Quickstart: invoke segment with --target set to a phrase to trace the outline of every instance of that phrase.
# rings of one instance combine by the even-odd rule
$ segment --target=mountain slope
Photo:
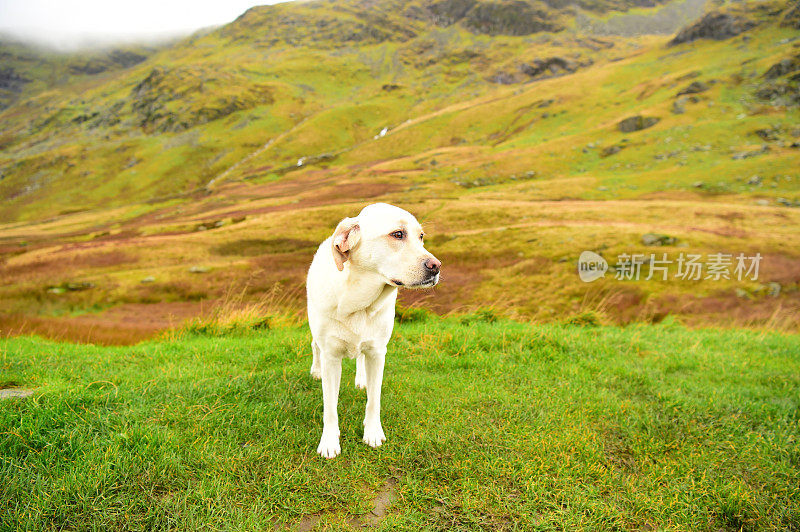
[[[697,22],[685,42],[671,43],[673,36],[597,36],[579,31],[567,9],[530,3],[530,9],[548,9],[565,30],[527,35],[491,35],[491,28],[476,30],[464,21],[478,4],[393,3],[313,2],[252,9],[229,26],[182,41],[115,75],[90,78],[31,95],[2,112],[0,240],[3,308],[8,312],[47,316],[77,313],[77,323],[92,319],[86,310],[142,304],[160,305],[164,321],[176,304],[220,297],[230,283],[248,278],[253,298],[279,285],[291,293],[283,303],[299,307],[302,278],[313,247],[343,215],[352,215],[364,202],[380,200],[403,204],[431,225],[431,248],[445,261],[447,276],[435,294],[405,294],[405,303],[426,304],[442,311],[492,304],[511,312],[547,320],[595,306],[614,320],[655,319],[677,312],[697,322],[776,323],[800,307],[798,217],[798,36],[790,5],[780,2],[734,3]],[[634,250],[654,252],[641,242],[642,235],[655,232],[678,238],[668,252],[758,252],[768,256],[758,281],[620,283],[612,279],[576,285],[575,260],[582,249],[593,249],[613,257]],[[595,17],[624,16],[599,3]],[[91,290],[69,290],[70,283],[91,283]],[[636,8],[635,15],[662,9]],[[193,264],[202,274],[186,275]]]
[[[628,43],[600,42],[571,38],[564,44],[545,33],[537,41],[503,36],[564,29],[571,6],[520,2],[468,2],[407,3],[401,2],[322,2],[290,3],[251,9],[227,27],[188,39],[119,74],[83,79],[35,93],[3,113],[0,194],[7,200],[0,219],[31,218],[118,201],[143,200],[195,190],[269,138],[314,115],[319,126],[344,114],[360,115],[346,129],[359,129],[320,149],[331,152],[367,138],[384,125],[496,89],[498,82],[521,81],[567,73],[625,52]],[[64,68],[98,73],[104,62],[88,57],[81,66],[72,58]],[[582,5],[597,12],[626,6],[621,2],[586,2]],[[347,108],[353,100],[372,99],[371,111]],[[10,84],[19,83],[14,76],[34,78],[11,64]],[[174,138],[168,134],[194,130],[191,139]],[[527,64],[558,58],[541,69]],[[501,71],[512,60],[513,76]],[[229,119],[225,127],[216,120]],[[92,188],[91,198],[82,192]]]

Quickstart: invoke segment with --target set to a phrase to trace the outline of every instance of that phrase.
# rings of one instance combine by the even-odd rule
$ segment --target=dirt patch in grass
[[[389,507],[397,499],[396,488],[397,482],[394,478],[389,478],[384,486],[376,494],[372,502],[373,507],[370,512],[355,518],[350,519],[350,525],[356,528],[372,528],[378,526],[385,516]]]
[[[760,271],[759,278],[766,282],[777,282],[783,285],[795,283],[800,283],[800,258],[791,257],[782,255],[775,255],[769,254],[763,256],[760,266]]]
[[[130,345],[156,336],[161,332],[180,325],[191,318],[201,316],[205,310],[202,303],[184,302],[153,304],[123,304],[97,314],[86,314],[74,317],[49,317],[14,315],[0,315],[0,336],[37,335],[54,340],[105,345]]]
[[[355,529],[372,529],[378,526],[385,517],[388,509],[397,498],[396,489],[397,482],[394,478],[389,478],[386,483],[375,495],[372,501],[372,509],[367,513],[348,519],[349,525]],[[294,526],[288,525],[284,528],[298,531],[310,531],[314,529],[326,513],[322,512],[303,516]]]
[[[245,239],[230,241],[212,248],[212,252],[224,256],[254,256],[267,254],[292,252],[300,250],[311,250],[319,244],[311,241],[288,238],[275,238],[273,239]]]
[[[671,314],[678,315],[681,321],[691,326],[705,326],[723,323],[727,326],[750,327],[770,327],[778,330],[795,331],[799,328],[796,316],[800,315],[800,295],[796,292],[783,296],[780,306],[776,306],[775,299],[767,296],[762,296],[752,299],[743,298],[731,293],[723,293],[701,298],[691,294],[665,294],[650,301],[657,314],[664,315]]]
[[[0,276],[11,278],[17,277],[27,278],[39,275],[56,275],[77,270],[96,268],[105,268],[123,265],[131,265],[138,262],[137,258],[127,253],[117,250],[92,252],[79,254],[66,254],[67,249],[63,249],[56,253],[44,258],[10,264],[6,264],[0,268]]]

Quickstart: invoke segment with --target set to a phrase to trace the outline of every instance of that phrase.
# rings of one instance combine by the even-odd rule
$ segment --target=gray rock
[[[680,96],[699,93],[707,91],[710,87],[706,84],[702,82],[698,81],[694,81],[684,88],[677,93],[676,96]]]
[[[677,238],[666,235],[660,234],[650,233],[642,235],[641,241],[643,245],[650,246],[660,246],[675,245],[677,242]]]
[[[764,154],[769,151],[769,147],[767,145],[763,145],[760,150],[737,152],[732,155],[732,159],[736,160],[740,160],[749,158]]]
[[[499,72],[489,79],[491,82],[503,85],[508,85],[513,84],[519,82],[514,75],[506,72]]]
[[[736,296],[743,299],[753,299],[752,295],[748,292],[745,290],[741,288],[736,288],[735,291]]]
[[[754,131],[754,134],[761,138],[762,140],[766,141],[771,142],[779,140],[779,135],[780,131],[774,128],[766,129],[759,129]]]
[[[600,155],[602,157],[609,157],[607,156],[613,155],[621,151],[622,147],[623,146],[617,145],[613,145],[602,149]]]
[[[198,266],[196,265],[189,268],[189,272],[199,274],[206,273],[211,270],[210,269],[209,267],[203,266]]]
[[[15,388],[10,388],[6,389],[0,389],[0,400],[5,399],[23,399],[29,397],[33,395],[34,391],[29,389]]]
[[[656,124],[660,119],[656,117],[645,117],[638,115],[624,119],[618,123],[618,129],[622,132],[633,132],[648,128]]]
[[[778,297],[781,292],[781,285],[776,282],[768,282],[767,285],[767,295],[770,297]]]
[[[569,61],[560,57],[551,57],[543,59],[535,59],[530,63],[522,63],[519,67],[520,72],[531,77],[537,77],[545,75],[552,75],[565,72],[570,73],[576,71],[576,65]]]

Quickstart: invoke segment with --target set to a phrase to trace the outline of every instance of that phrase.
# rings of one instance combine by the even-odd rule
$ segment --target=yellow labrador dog
[[[346,218],[339,223],[333,234],[319,246],[309,270],[307,280],[308,321],[312,334],[313,361],[310,372],[313,377],[322,380],[323,402],[323,431],[317,451],[322,457],[333,458],[340,454],[338,414],[337,409],[342,359],[346,357],[357,359],[355,386],[367,390],[363,441],[374,448],[380,446],[386,439],[380,420],[380,398],[387,344],[393,328],[398,287],[417,288],[432,287],[438,283],[441,263],[424,248],[422,227],[412,214],[395,206],[380,203],[366,206],[355,218]]]

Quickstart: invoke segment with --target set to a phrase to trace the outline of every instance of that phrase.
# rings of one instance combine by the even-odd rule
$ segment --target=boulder
[[[616,154],[622,150],[623,146],[619,145],[612,145],[602,149],[600,153],[600,157],[607,157]]]
[[[684,88],[677,93],[676,96],[681,96],[691,94],[695,94],[707,91],[710,87],[706,84],[702,82],[698,81],[694,81]]]
[[[678,239],[664,234],[647,233],[647,234],[642,235],[641,241],[643,245],[648,246],[664,246],[673,245],[677,243]]]
[[[772,142],[779,140],[779,135],[780,131],[775,128],[763,129],[754,130],[754,134],[761,138],[761,139],[765,141]]]
[[[517,83],[517,79],[513,76],[515,75],[505,72],[499,72],[489,79],[491,82],[503,85],[508,85],[512,84]]]
[[[769,146],[763,145],[760,149],[756,150],[737,152],[732,155],[732,159],[737,160],[741,160],[754,157],[765,153],[769,151]]]
[[[656,117],[645,117],[638,115],[621,120],[618,124],[618,129],[622,132],[633,132],[648,128],[656,124],[660,119]]]

